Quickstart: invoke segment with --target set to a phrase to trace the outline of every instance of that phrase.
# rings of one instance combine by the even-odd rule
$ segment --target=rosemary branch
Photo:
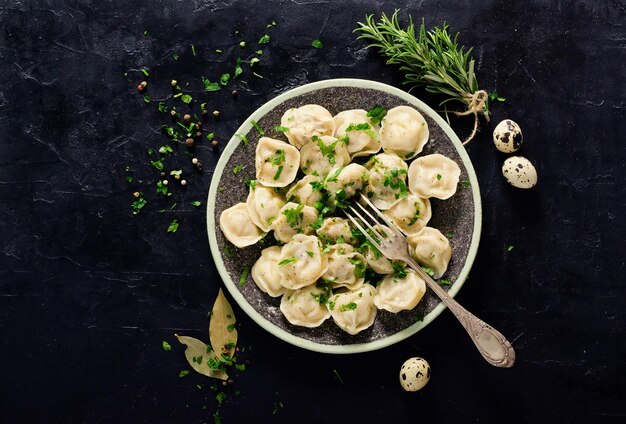
[[[406,74],[404,83],[412,87],[423,86],[427,92],[444,97],[439,106],[447,107],[449,102],[461,103],[466,110],[450,112],[458,116],[474,115],[474,129],[463,145],[471,141],[477,132],[479,113],[489,122],[489,111],[488,106],[489,94],[479,88],[474,69],[474,60],[470,56],[471,50],[457,44],[458,33],[452,37],[448,32],[448,26],[445,22],[442,27],[436,27],[429,31],[426,31],[423,19],[416,37],[414,22],[409,16],[409,24],[404,30],[398,20],[398,9],[390,18],[383,13],[378,23],[373,14],[367,15],[364,23],[359,22],[355,32],[361,32],[358,38],[367,40],[369,47],[379,48],[381,53],[387,57],[387,64],[399,65],[401,70]]]

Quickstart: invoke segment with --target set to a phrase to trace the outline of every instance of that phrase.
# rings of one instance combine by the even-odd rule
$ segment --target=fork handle
[[[427,284],[452,312],[460,322],[465,329],[483,357],[487,362],[494,366],[504,368],[509,368],[513,366],[516,357],[515,352],[510,342],[498,331],[468,311],[455,300],[428,275],[422,269],[412,258],[407,264],[413,269],[424,279]]]

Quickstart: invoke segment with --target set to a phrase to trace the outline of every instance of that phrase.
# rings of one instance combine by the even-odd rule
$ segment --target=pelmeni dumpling
[[[326,306],[318,300],[325,295],[325,291],[314,284],[294,291],[288,290],[281,299],[280,309],[288,321],[294,325],[312,328],[321,325],[324,321],[330,317],[330,312]]]
[[[360,109],[342,111],[334,117],[335,123],[335,136],[338,138],[347,137],[347,150],[352,158],[374,154],[380,150],[381,146],[380,138],[378,133],[379,127],[372,124],[371,120],[367,115],[367,111]]]
[[[323,244],[348,243],[352,243],[357,240],[353,236],[351,227],[348,220],[338,217],[331,217],[324,219],[321,226],[315,231]]]
[[[406,238],[413,257],[420,265],[431,268],[434,272],[433,278],[437,279],[441,277],[447,269],[451,256],[451,247],[448,239],[437,229],[430,227],[424,227],[418,232]]]
[[[406,197],[408,193],[406,182],[407,173],[408,166],[405,161],[396,155],[381,153],[371,158],[365,165],[369,172],[369,184],[367,188],[367,195],[375,206],[380,210],[384,210],[388,209],[399,200]]]
[[[461,173],[459,166],[452,160],[440,154],[432,154],[417,158],[411,164],[408,171],[409,187],[411,192],[425,198],[434,197],[440,199],[447,199],[455,194]]]
[[[337,195],[337,190],[343,190],[344,200],[355,195],[357,191],[361,190],[369,184],[369,171],[364,166],[354,163],[352,163],[344,167],[331,170],[325,181],[327,189],[331,195]]]
[[[247,208],[246,203],[239,203],[223,211],[220,215],[220,227],[226,238],[234,245],[240,248],[252,245],[261,239],[266,234],[258,227],[257,227],[251,219]]]
[[[300,163],[300,152],[294,147],[282,141],[273,139],[266,137],[261,137],[256,148],[255,164],[256,168],[256,177],[259,182],[268,187],[284,187],[294,181],[298,171]]]
[[[409,194],[406,198],[402,199],[387,210],[383,212],[386,216],[390,218],[397,227],[404,233],[408,235],[417,232],[427,224],[432,215],[430,203],[429,199],[424,199],[414,194]]]
[[[281,247],[277,246],[273,246],[262,250],[260,257],[252,267],[250,273],[254,281],[260,290],[268,294],[273,297],[277,297],[282,295],[286,291],[285,287],[281,285],[281,277],[278,271],[278,263],[281,253]]]
[[[424,118],[418,111],[411,107],[405,106],[399,106],[389,110],[383,120],[380,132],[381,144],[385,153],[394,153],[405,159],[410,159],[422,151],[429,138],[429,131],[428,126]]]
[[[287,200],[291,202],[292,201],[309,206],[314,206],[316,202],[322,201],[322,194],[317,183],[320,183],[320,178],[313,175],[307,175],[291,186],[286,196]]]
[[[331,136],[334,134],[335,126],[334,120],[330,112],[322,106],[311,104],[287,110],[281,118],[281,126],[285,127],[289,129],[285,134],[291,144],[299,148],[311,141],[313,136],[321,137],[322,136]]]
[[[426,289],[425,281],[412,269],[406,268],[406,277],[400,278],[388,274],[377,287],[377,293],[374,298],[374,303],[379,309],[383,309],[393,313],[397,313],[403,310],[412,310],[419,302],[425,293]]]
[[[316,208],[296,203],[290,202],[285,204],[273,221],[270,227],[274,232],[274,236],[280,243],[286,243],[290,241],[295,234],[311,234],[315,230],[309,225],[317,220],[318,212]]]
[[[322,275],[322,279],[333,282],[333,288],[345,287],[351,290],[355,290],[363,284],[365,280],[365,272],[367,265],[365,258],[360,254],[353,251],[352,246],[345,244],[338,244],[330,247],[330,251],[327,253],[328,263],[328,270]]]
[[[271,224],[278,215],[281,209],[286,204],[283,199],[274,189],[266,187],[257,182],[255,185],[250,187],[250,191],[246,203],[251,220],[260,228],[265,232],[269,232]]]
[[[300,155],[300,168],[305,174],[325,177],[334,166],[341,167],[350,162],[350,156],[343,142],[334,137],[328,136],[317,137],[313,136],[312,141],[307,143],[301,148]]]
[[[281,279],[281,285],[289,289],[295,290],[315,283],[328,269],[328,262],[326,256],[322,254],[320,243],[317,237],[301,234],[297,234],[286,244],[282,248],[278,263],[278,269]]]
[[[348,333],[354,335],[366,329],[372,325],[375,319],[377,313],[377,309],[373,301],[377,289],[369,284],[364,284],[356,290],[336,294],[331,297],[328,303],[331,315],[335,323],[342,329]]]

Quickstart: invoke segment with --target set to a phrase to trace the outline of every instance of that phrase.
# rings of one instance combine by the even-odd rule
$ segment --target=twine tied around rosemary
[[[477,132],[479,119],[478,114],[481,113],[485,116],[486,121],[489,122],[489,115],[486,108],[489,96],[488,92],[484,90],[478,90],[471,94],[467,93],[467,110],[463,111],[453,111],[452,113],[456,116],[463,116],[474,115],[474,125],[471,133],[462,144],[465,145],[471,141],[475,136]]]

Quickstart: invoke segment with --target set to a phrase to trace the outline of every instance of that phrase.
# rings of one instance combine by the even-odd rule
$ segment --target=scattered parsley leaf
[[[488,99],[489,97],[489,101],[497,101],[502,102],[506,101],[506,99],[502,97],[500,97],[495,91],[490,93],[489,92]]]
[[[235,68],[233,76],[233,79],[237,78],[243,71],[241,66],[242,62],[242,59],[238,57],[236,60]]]
[[[294,256],[287,258],[282,260],[278,262],[278,265],[281,266],[287,265],[293,263],[295,263],[297,260],[298,259]]]
[[[323,47],[323,43],[318,39],[316,39],[312,41],[311,46],[315,48],[320,49]]]
[[[244,267],[239,280],[239,285],[242,286],[245,284],[246,280],[247,277],[250,271],[250,267],[248,266],[246,266]]]
[[[221,75],[220,79],[220,83],[222,86],[226,86],[228,83],[230,79],[230,75],[229,73],[225,73]]]
[[[270,36],[266,34],[259,39],[258,44],[260,45],[267,44],[270,40]]]
[[[150,103],[151,100],[149,96],[148,95],[144,95],[143,98],[144,102],[146,103]]]
[[[462,184],[464,188],[469,188],[470,186],[470,182],[468,180],[464,180],[463,182],[462,180]]]
[[[513,250],[514,248],[514,246],[513,245],[509,245],[507,248],[507,252],[509,252]]]
[[[168,186],[164,184],[163,183],[162,181],[158,181],[156,184],[157,188],[156,189],[156,193],[164,196],[168,194]]]
[[[130,183],[133,181],[133,177],[129,175],[127,177],[126,175],[126,180],[129,184]]]
[[[278,132],[282,132],[284,133],[289,131],[289,128],[284,126],[276,125],[275,127],[274,125],[274,130]]]
[[[155,161],[151,161],[152,166],[157,169],[157,170],[162,171],[164,167],[163,163],[161,159]]]
[[[144,68],[142,68],[141,71],[146,77],[149,77],[149,75],[148,71]]]
[[[162,154],[168,154],[173,152],[173,149],[168,145],[163,145],[165,146],[161,146],[158,151]]]
[[[434,275],[434,270],[432,268],[428,267],[421,266],[422,270],[431,277],[435,276]]]
[[[171,351],[171,345],[166,341],[162,341],[162,347],[164,351]]]
[[[245,41],[241,41],[239,44],[239,46],[243,48],[244,47],[246,46],[246,42]]]
[[[190,203],[195,207],[200,207],[202,204],[202,202],[197,200]]]
[[[143,197],[139,197],[138,199],[132,202],[131,206],[132,212],[133,210],[133,215],[137,215],[140,211],[147,203],[147,202]]]
[[[395,278],[405,278],[407,275],[406,269],[405,265],[400,263],[392,262],[392,265],[394,272],[393,274]]]
[[[249,142],[246,135],[237,133],[234,135],[236,136],[241,139],[241,140],[245,147],[246,146],[247,146]]]
[[[177,53],[173,53],[172,56],[172,57],[174,60],[178,60],[179,56]]]
[[[178,230],[179,226],[179,223],[177,219],[174,219],[170,224],[167,229],[167,232],[170,233],[174,233]]]
[[[254,52],[258,55],[262,55],[263,54],[263,50],[258,50]]]
[[[192,44],[191,47],[192,53],[194,57],[196,56],[196,52],[195,45]]]
[[[222,392],[220,392],[216,395],[216,399],[218,403],[218,406],[221,406],[222,403],[227,397],[226,393]]]
[[[211,82],[207,79],[203,77],[202,81],[204,88],[205,91],[210,92],[218,91],[221,89],[220,85],[216,82]]]
[[[439,279],[439,284],[443,286],[447,286],[452,285],[452,282],[450,280],[446,279],[441,279],[440,281]]]
[[[340,310],[341,312],[345,312],[351,310],[355,310],[357,309],[357,305],[355,302],[351,302],[347,304],[343,304],[340,306]]]
[[[244,167],[241,165],[236,165],[233,169],[232,171],[234,175],[236,175],[241,171],[242,171]]]
[[[182,378],[189,374],[190,371],[188,370],[181,370],[179,373],[179,378]]]
[[[255,120],[251,120],[251,124],[257,131],[261,136],[264,135],[264,131],[258,124]]]
[[[193,99],[190,95],[186,94],[183,94],[181,97],[181,101],[186,104],[190,104],[191,103]]]
[[[366,116],[371,118],[372,123],[375,125],[379,125],[382,120],[383,120],[387,113],[387,110],[380,106],[377,106],[369,110]]]
[[[276,26],[276,22],[273,20],[272,22],[267,25],[267,28],[275,27]]]

